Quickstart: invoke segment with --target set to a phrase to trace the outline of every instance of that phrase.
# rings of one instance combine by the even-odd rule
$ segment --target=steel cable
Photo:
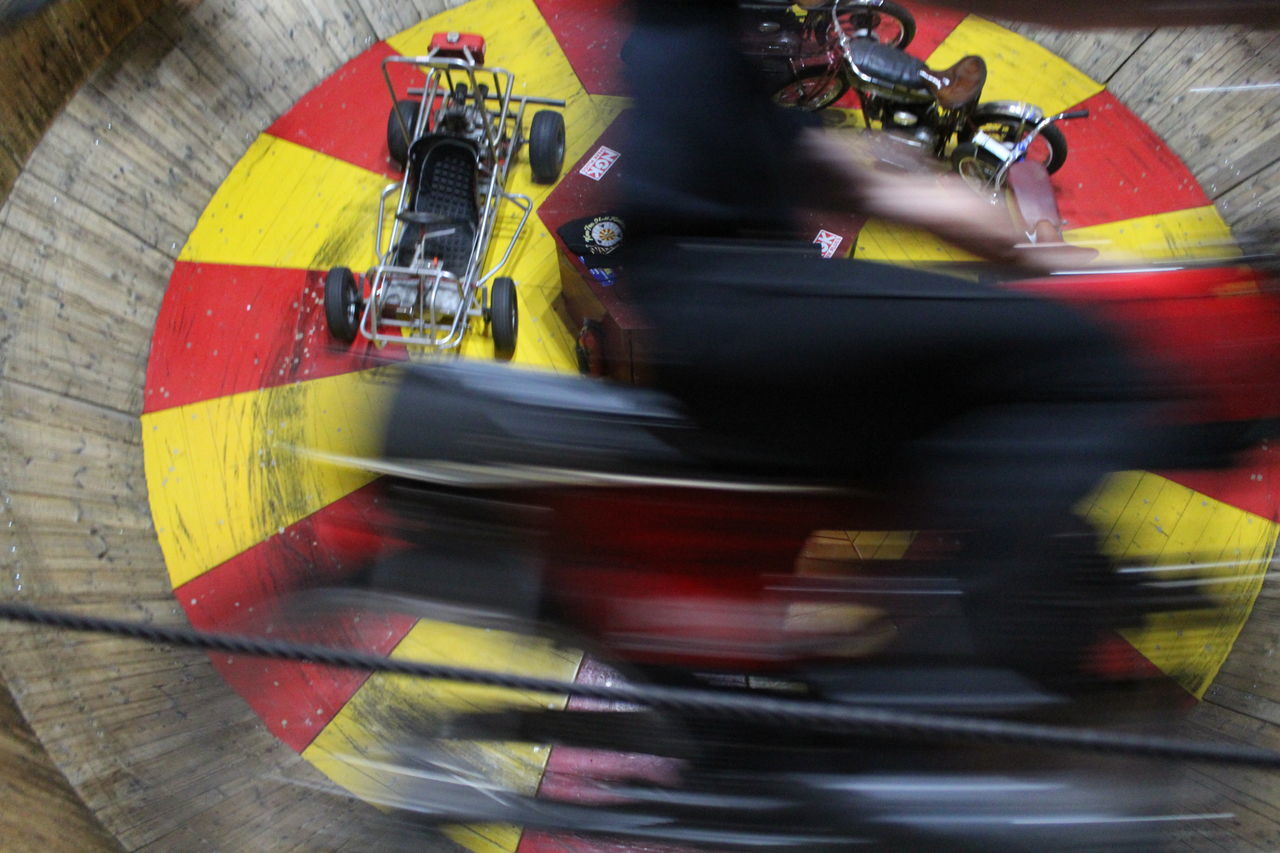
[[[371,653],[314,644],[172,627],[99,617],[6,602],[0,604],[0,619],[79,632],[103,633],[172,646],[511,689],[521,691],[571,695],[608,702],[619,702],[672,712],[779,725],[815,726],[830,730],[891,739],[1001,743],[1280,769],[1280,751],[1242,745],[1189,741],[1167,737],[1109,732],[1032,723],[919,713],[699,689],[643,685],[595,685],[393,658]]]

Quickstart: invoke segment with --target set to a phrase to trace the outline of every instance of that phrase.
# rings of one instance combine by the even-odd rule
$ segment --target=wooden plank
[[[1032,40],[1095,80],[1105,84],[1130,57],[1154,32],[1150,29],[1096,30],[1066,30],[1018,22],[1002,22],[1010,30]]]
[[[1246,179],[1218,197],[1216,203],[1224,218],[1232,227],[1241,239],[1247,239],[1250,235],[1268,237],[1274,250],[1276,236],[1280,229],[1280,160],[1277,160]]]
[[[0,779],[23,780],[21,785],[6,785],[0,797],[0,837],[5,838],[5,849],[17,853],[43,853],[50,850],[76,850],[88,853],[109,853],[123,850],[84,805],[50,759],[46,751],[24,720],[6,689],[0,686]]]
[[[5,291],[4,442],[20,451],[1,462],[8,503],[0,515],[3,544],[19,546],[24,590],[104,612],[181,623],[155,543],[139,471],[137,427],[147,343],[173,259],[217,187],[258,134],[323,77],[374,39],[388,38],[450,2],[374,3],[357,0],[208,0],[193,10],[168,9],[145,23],[71,104],[21,179],[21,197],[0,215],[0,287]],[[322,784],[227,689],[205,656],[105,640],[5,628],[0,634],[0,671],[17,685],[18,700],[37,719],[36,732],[91,804],[130,849],[235,849],[378,849],[378,818],[357,804],[283,780]],[[1129,105],[1164,116],[1157,130],[1171,140],[1179,122],[1189,129],[1179,150],[1194,168],[1214,167],[1206,121],[1239,112],[1229,99],[1195,116],[1189,81],[1171,89],[1162,79],[1145,79],[1121,59],[1126,36],[1104,44],[1083,38],[1052,42],[1096,81],[1113,65]],[[1251,634],[1252,620],[1224,668],[1223,690],[1209,697],[1221,715],[1206,717],[1201,726],[1266,743],[1272,688],[1245,681],[1251,667],[1272,682],[1264,656],[1275,643],[1266,632]],[[1222,199],[1224,213],[1275,222],[1274,172],[1265,171],[1268,120],[1250,115],[1235,124],[1248,138],[1239,149],[1265,165],[1253,184],[1239,163],[1241,187]],[[1253,774],[1238,782],[1226,771],[1206,781],[1246,804],[1257,822],[1230,826],[1240,849],[1276,849],[1274,783]],[[55,85],[75,86],[73,78],[57,70],[9,89],[46,105]],[[1137,62],[1177,68],[1182,35],[1140,49]],[[1264,587],[1258,624],[1277,625],[1276,593]],[[1235,71],[1257,76],[1271,69],[1265,50]],[[0,150],[0,182],[26,158]],[[63,0],[63,9],[89,9],[94,0]],[[34,124],[15,124],[34,143]],[[1192,59],[1224,70],[1226,60]],[[58,38],[80,38],[64,26]],[[532,294],[538,311],[547,294]],[[1185,148],[1202,152],[1194,163]]]
[[[0,216],[0,285],[13,297],[8,309],[3,370],[7,380],[24,382],[121,411],[140,410],[146,341],[170,261],[114,223],[107,215],[94,213],[79,201],[24,175]]]
[[[23,163],[47,127],[73,93],[114,46],[148,14],[160,5],[162,0],[69,0],[51,6],[0,36],[0,46],[7,59],[0,67],[0,91],[7,93],[0,101],[0,187],[0,201],[5,197],[17,176],[17,166]]]
[[[51,603],[85,602],[94,612],[181,623],[150,523],[137,432],[147,345],[173,258],[215,188],[260,129],[347,55],[312,48],[344,31],[314,17],[321,8],[359,12],[358,2],[258,4],[256,19],[217,1],[194,13],[170,9],[142,28],[67,110],[0,217],[0,286],[6,291],[3,419],[5,502],[3,506],[6,586]],[[263,728],[202,655],[11,627],[0,630],[1,671],[35,719],[37,734],[89,804],[128,848],[203,849],[214,839],[235,849],[383,849],[382,818],[350,800],[307,793],[324,782]]]
[[[1273,88],[1239,88],[1274,82],[1280,75],[1280,33],[1233,27],[1196,30],[1161,29],[1140,46],[1109,83],[1109,88],[1140,115],[1178,153],[1196,175],[1211,198],[1219,197],[1280,158],[1280,101]]]

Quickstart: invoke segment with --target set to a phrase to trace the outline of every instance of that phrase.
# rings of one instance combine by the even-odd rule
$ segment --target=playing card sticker
[[[824,258],[833,258],[836,254],[843,240],[843,236],[828,231],[822,228],[812,242],[818,244],[821,248],[821,253]]]

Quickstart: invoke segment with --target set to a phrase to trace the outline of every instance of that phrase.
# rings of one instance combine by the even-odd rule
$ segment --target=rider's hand
[[[799,143],[803,169],[810,172],[806,179],[818,188],[813,201],[824,206],[853,208],[865,214],[929,231],[976,256],[1001,263],[1017,264],[1033,272],[1047,272],[1080,264],[1081,257],[1069,251],[1054,252],[1050,247],[1025,249],[1026,237],[1015,230],[1006,206],[976,193],[953,174],[939,174],[921,159],[915,168],[904,167],[903,161],[894,162],[892,170],[886,168],[875,138],[866,134],[835,134],[815,129],[805,131]]]

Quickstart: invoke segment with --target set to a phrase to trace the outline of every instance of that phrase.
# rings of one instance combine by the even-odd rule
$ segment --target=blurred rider
[[[1081,601],[1098,578],[1094,538],[1071,510],[1109,472],[1131,467],[1147,412],[1142,375],[1108,331],[1063,305],[952,277],[873,263],[823,259],[794,225],[795,213],[806,208],[847,209],[925,228],[979,255],[1006,264],[1022,263],[1007,216],[954,179],[871,169],[809,114],[777,108],[751,62],[736,49],[742,14],[735,0],[635,0],[626,67],[633,105],[624,179],[631,293],[655,326],[652,368],[657,379],[706,428],[754,443],[765,455],[898,494],[919,510],[918,525],[966,532],[957,568],[965,582],[976,651],[985,658],[1049,671],[1069,668],[1103,621]]]

